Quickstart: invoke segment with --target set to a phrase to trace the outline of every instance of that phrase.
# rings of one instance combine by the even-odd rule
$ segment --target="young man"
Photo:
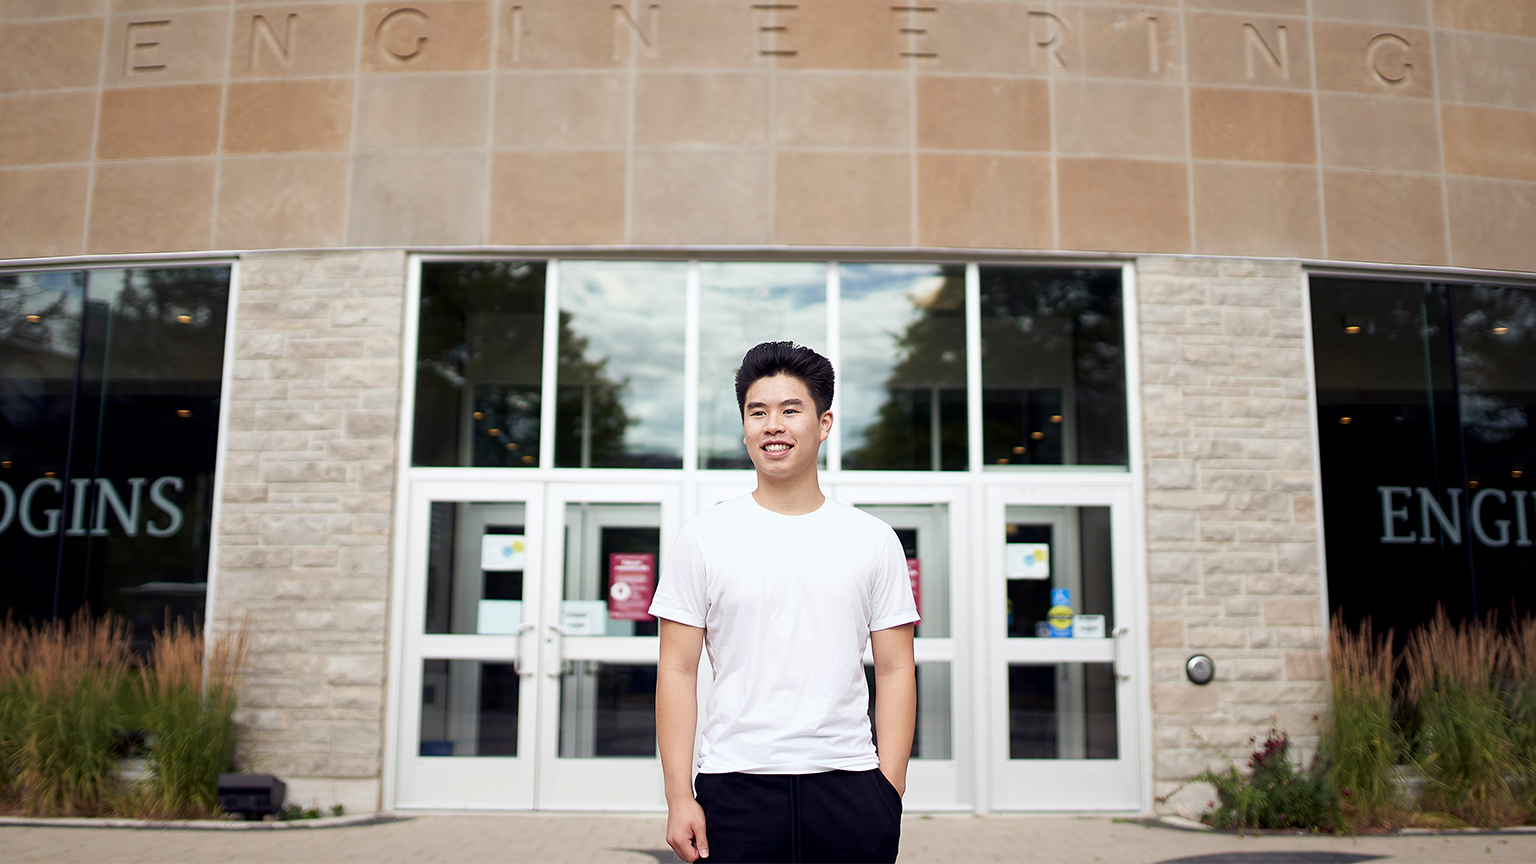
[[[756,470],[757,490],[721,504],[685,524],[662,571],[650,612],[661,620],[657,700],[657,728],[668,802],[667,843],[686,862],[894,861],[898,849],[901,803],[915,723],[913,624],[918,620],[903,549],[892,528],[874,517],[826,498],[818,488],[817,455],[832,426],[833,369],[827,360],[809,349],[775,341],[748,350],[735,381],[746,446]],[[695,788],[691,782],[699,658],[706,645],[715,675],[707,706]],[[862,653],[871,643],[875,662],[875,724],[880,752],[872,743]]]

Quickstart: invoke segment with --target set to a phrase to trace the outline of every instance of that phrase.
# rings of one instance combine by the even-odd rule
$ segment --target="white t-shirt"
[[[705,644],[716,676],[708,700],[698,767],[704,773],[740,772],[774,774],[871,769],[878,766],[867,713],[868,699],[862,657],[870,632],[919,621],[904,552],[892,527],[875,517],[829,498],[813,513],[789,517],[761,507],[750,494],[722,503],[685,523],[661,572],[650,611],[653,616],[705,629]]]

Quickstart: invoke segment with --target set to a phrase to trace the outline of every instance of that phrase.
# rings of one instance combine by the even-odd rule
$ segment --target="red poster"
[[[921,568],[919,559],[913,558],[908,558],[907,563],[908,571],[915,603],[919,615],[922,615],[921,596]]]
[[[655,582],[655,555],[650,553],[612,553],[609,557],[609,584],[608,595],[609,617],[613,620],[649,621],[654,619],[647,611],[651,601]]]

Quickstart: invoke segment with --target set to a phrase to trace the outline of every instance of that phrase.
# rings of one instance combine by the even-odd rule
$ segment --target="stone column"
[[[1303,307],[1305,276],[1299,264],[1293,262],[1147,257],[1138,261],[1152,670],[1155,795],[1165,795],[1208,766],[1221,766],[1223,753],[1243,766],[1251,737],[1263,738],[1273,720],[1302,749],[1313,749],[1326,697],[1322,648],[1325,640],[1310,405]],[[1185,678],[1184,663],[1195,652],[1213,657],[1217,671],[1214,683],[1197,687]],[[1185,789],[1169,804],[1203,809],[1209,790]]]
[[[399,415],[406,256],[397,251],[250,254],[242,257],[236,299],[236,329],[227,444],[220,456],[224,478],[211,616],[218,627],[236,626],[248,616],[253,648],[238,716],[242,729],[241,761],[251,770],[273,773],[287,781],[290,801],[304,806],[342,804],[351,812],[377,810],[380,805],[391,527]]]

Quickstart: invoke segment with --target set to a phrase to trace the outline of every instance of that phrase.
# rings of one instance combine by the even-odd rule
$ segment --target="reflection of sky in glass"
[[[607,359],[606,378],[628,384],[622,389],[623,408],[630,420],[624,435],[627,453],[655,453],[682,456],[683,421],[686,264],[667,262],[562,262],[559,289],[560,308],[571,314],[570,330],[588,340],[584,359],[592,364]],[[585,383],[560,380],[561,385]]]
[[[753,346],[764,341],[793,341],[823,354],[827,352],[826,307],[827,265],[818,263],[704,263],[700,265],[700,378],[699,443],[702,465],[724,467],[725,462],[751,467],[741,442],[742,425],[734,390],[734,376],[743,355]]]
[[[899,339],[921,315],[919,304],[928,302],[943,284],[944,276],[936,265],[843,265],[839,268],[841,329],[838,421],[841,425],[844,452],[862,447],[868,430],[879,418],[879,410],[887,397],[886,385],[896,364],[902,359]]]

